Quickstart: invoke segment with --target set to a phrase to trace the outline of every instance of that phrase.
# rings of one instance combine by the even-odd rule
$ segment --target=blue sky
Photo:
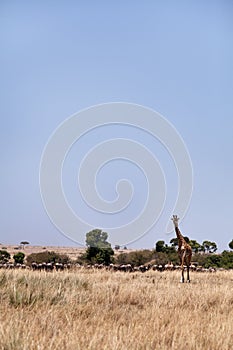
[[[181,224],[181,232],[200,243],[205,239],[217,242],[220,251],[228,248],[228,243],[233,237],[232,213],[233,205],[233,164],[232,160],[233,142],[232,134],[233,124],[233,48],[232,44],[233,30],[233,5],[231,1],[120,1],[116,2],[102,1],[42,1],[38,2],[24,1],[0,1],[0,93],[1,139],[1,178],[0,243],[16,244],[27,239],[31,244],[46,245],[73,245],[75,244],[59,232],[50,221],[42,204],[39,186],[39,170],[41,155],[48,139],[57,126],[70,116],[82,109],[98,104],[110,102],[130,102],[146,106],[159,112],[175,127],[182,137],[189,151],[193,166],[194,180],[194,190],[189,210]],[[143,238],[128,246],[134,248],[152,248],[157,240],[163,239],[167,242],[174,236],[165,234],[164,227],[170,213],[171,203],[174,199],[177,180],[173,166],[156,140],[152,150],[164,166],[168,184],[168,202],[158,223]],[[119,168],[119,177],[123,177],[124,169],[136,186],[144,190],[141,197],[143,201],[145,188],[139,172],[122,162],[105,171],[106,180],[99,181],[100,191],[106,197],[111,196],[111,178]],[[71,202],[75,205],[71,184],[74,180],[72,152],[78,154],[78,144],[71,150],[70,165],[65,166],[66,172],[64,184]],[[136,130],[101,130],[101,136],[120,133],[133,138]],[[149,137],[137,135],[143,144],[153,144]],[[88,136],[85,142],[92,144],[98,138],[95,133]],[[82,213],[85,217],[85,206]]]

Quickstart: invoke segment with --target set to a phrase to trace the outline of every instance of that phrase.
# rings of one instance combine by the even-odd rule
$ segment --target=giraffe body
[[[178,225],[179,217],[178,219],[177,215],[173,215],[172,221],[173,221],[175,228],[176,235],[178,239],[178,253],[180,261],[181,267],[181,274],[182,272],[181,278],[181,282],[184,283],[184,267],[186,264],[187,270],[187,282],[190,282],[189,270],[190,268],[192,254],[192,250],[191,247],[185,240],[179,229]]]

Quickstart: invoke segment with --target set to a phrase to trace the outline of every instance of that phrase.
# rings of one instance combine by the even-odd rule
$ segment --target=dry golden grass
[[[191,273],[192,283],[179,284],[179,272],[167,272],[127,273],[103,271],[92,271],[82,270],[50,273],[25,270],[0,270],[0,349],[8,350],[12,349],[37,350],[57,349],[84,350],[88,349],[99,350],[106,349],[110,350],[189,349],[201,350],[232,349],[233,339],[232,331],[233,311],[233,296],[232,292],[233,278],[233,271],[228,272],[206,273]]]

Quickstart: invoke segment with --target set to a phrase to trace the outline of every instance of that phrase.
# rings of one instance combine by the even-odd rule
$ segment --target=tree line
[[[100,264],[109,265],[110,263],[121,264],[131,264],[134,266],[139,266],[145,264],[152,263],[164,265],[170,262],[174,264],[179,264],[179,260],[177,252],[178,242],[178,238],[172,238],[169,245],[162,240],[157,241],[153,249],[146,249],[128,252],[123,251],[128,247],[124,247],[122,252],[120,249],[120,245],[116,245],[114,251],[113,249],[108,241],[108,234],[100,229],[94,229],[86,234],[86,251],[75,261],[81,264]],[[233,251],[224,250],[221,254],[216,254],[217,246],[215,242],[204,240],[201,245],[195,240],[191,240],[187,237],[184,237],[191,247],[193,251],[192,261],[206,268],[213,267],[231,269],[233,268]],[[39,263],[45,262],[48,263],[62,263],[66,264],[70,262],[69,256],[53,252],[47,251],[44,252],[34,253],[27,256],[27,264],[30,265],[34,262]],[[10,253],[5,250],[0,250],[0,263],[7,263],[11,258]],[[25,259],[25,255],[23,252],[19,252],[13,256],[15,264],[23,264]],[[229,248],[233,250],[233,239],[229,244]],[[29,242],[21,242],[27,244]]]
[[[116,255],[110,244],[107,240],[108,234],[99,229],[95,229],[86,234],[86,243],[87,247],[86,251],[78,260],[79,263],[95,263],[109,265],[110,263],[123,264],[130,264],[137,266],[153,262],[164,265],[171,261],[174,264],[179,264],[179,260],[177,252],[178,242],[178,238],[172,238],[170,241],[170,245],[164,243],[166,242],[161,240],[155,243],[155,248],[151,250],[149,249],[140,250],[129,252],[122,252]],[[213,267],[230,269],[228,268],[233,268],[233,252],[224,250],[221,254],[216,254],[217,248],[217,243],[206,240],[200,244],[195,240],[191,240],[187,237],[185,237],[186,241],[190,244],[193,252],[193,257],[192,261],[206,268]],[[233,239],[229,244],[229,248],[233,250]],[[115,251],[119,251],[121,246],[117,245],[115,247]]]

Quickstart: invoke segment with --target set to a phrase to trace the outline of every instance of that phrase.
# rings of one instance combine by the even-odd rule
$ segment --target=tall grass
[[[203,350],[232,349],[233,339],[232,325],[233,317],[233,271],[212,273],[192,273],[192,283],[179,284],[179,272],[167,272],[127,273],[103,271],[75,271],[50,273],[33,271],[6,271],[0,270],[0,349],[9,350],[34,350],[57,349],[84,350],[88,349],[99,350],[106,349],[117,350],[178,349]]]

